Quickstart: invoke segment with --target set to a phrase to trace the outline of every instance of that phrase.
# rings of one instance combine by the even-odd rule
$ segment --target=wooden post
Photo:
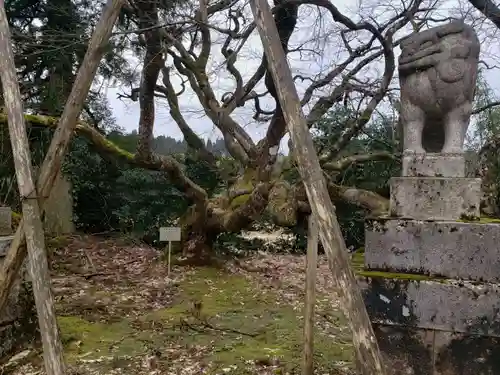
[[[385,374],[377,341],[358,285],[350,263],[346,247],[335,212],[335,208],[331,201],[319,162],[294,83],[280,40],[276,26],[267,0],[252,0],[250,4],[268,61],[268,66],[277,89],[277,93],[294,147],[293,151],[296,158],[300,174],[304,183],[312,213],[319,228],[320,238],[329,261],[329,265],[337,290],[342,308],[349,321],[352,332],[357,364],[360,375],[380,375]]]
[[[315,222],[314,217],[310,214],[308,222],[307,250],[306,263],[305,303],[304,310],[304,354],[303,375],[313,375],[314,371],[314,363],[313,359],[314,351],[314,312],[316,300],[315,294],[316,290],[316,275],[317,263],[318,241],[318,227]]]
[[[22,211],[25,222],[24,229],[28,251],[29,261],[29,270],[32,283],[44,354],[45,371],[49,375],[64,375],[65,368],[62,345],[60,340],[54,306],[54,301],[51,291],[51,284],[45,245],[44,232],[40,212],[37,193],[32,173],[31,156],[24,119],[23,109],[12,47],[8,22],[3,0],[0,0],[0,67],[0,73],[6,110],[8,118],[9,135],[11,142],[17,181],[22,202]]]
[[[102,15],[95,29],[82,64],[78,71],[76,79],[51,143],[41,168],[37,186],[39,201],[43,213],[45,200],[50,194],[53,185],[61,166],[84,103],[102,57],[105,51],[103,47],[108,41],[117,18],[125,0],[108,0]],[[24,216],[19,225],[0,272],[0,312],[5,308],[10,290],[26,256],[24,225]]]

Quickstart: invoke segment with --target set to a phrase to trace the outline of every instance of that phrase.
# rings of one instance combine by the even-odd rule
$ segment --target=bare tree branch
[[[479,11],[488,19],[496,25],[496,27],[500,29],[500,9],[493,1],[489,0],[469,0],[470,4]]]

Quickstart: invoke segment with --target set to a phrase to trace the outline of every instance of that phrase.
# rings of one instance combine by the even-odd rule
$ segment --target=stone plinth
[[[463,217],[470,218],[479,217],[480,213],[481,179],[471,178],[429,177],[396,177],[391,179],[390,184],[391,193],[390,196],[390,208],[391,216],[420,220],[457,220]]]
[[[500,282],[500,224],[472,223],[449,221],[436,222],[398,219],[372,219],[366,220],[365,231],[365,265],[368,269],[395,272],[415,273],[453,278],[492,282]]]
[[[463,154],[449,154],[430,153],[426,154],[418,154],[404,155],[402,161],[402,177],[454,177],[456,178],[465,177],[465,159]]]

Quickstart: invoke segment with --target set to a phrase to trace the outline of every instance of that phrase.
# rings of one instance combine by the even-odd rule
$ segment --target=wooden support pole
[[[272,76],[294,148],[293,149],[297,162],[299,171],[305,186],[309,203],[314,217],[319,228],[320,238],[329,261],[329,265],[337,290],[342,308],[349,321],[352,332],[357,364],[360,375],[385,375],[385,370],[382,363],[379,347],[358,285],[350,263],[346,247],[335,212],[335,208],[331,201],[320,165],[293,80],[271,11],[267,0],[252,0],[250,4],[268,62],[268,67]]]
[[[314,371],[314,362],[313,358],[314,352],[314,315],[316,299],[316,277],[318,249],[318,227],[315,222],[314,217],[310,214],[308,222],[307,250],[306,263],[305,303],[304,310],[304,352],[303,375],[313,375]]]
[[[108,0],[101,17],[92,36],[83,62],[78,71],[76,79],[69,97],[65,105],[64,110],[41,168],[37,186],[40,207],[43,213],[45,200],[50,194],[53,185],[61,166],[89,90],[98,68],[101,59],[105,51],[103,47],[109,40],[115,23],[125,0]],[[25,223],[23,216],[9,250],[5,258],[0,271],[0,313],[5,308],[11,288],[26,256],[25,237],[23,228]]]
[[[54,305],[54,301],[51,291],[51,283],[45,246],[44,231],[41,218],[36,188],[33,176],[31,156],[24,119],[23,108],[12,47],[8,22],[3,0],[0,0],[0,67],[0,73],[6,110],[8,118],[9,136],[11,143],[16,175],[21,199],[23,217],[25,221],[24,230],[27,245],[29,260],[29,271],[32,283],[44,354],[44,362],[47,375],[64,375],[65,368],[62,345],[60,340]]]

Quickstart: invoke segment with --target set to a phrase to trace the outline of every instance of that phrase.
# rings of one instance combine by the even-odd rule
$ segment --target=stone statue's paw
[[[462,80],[465,75],[467,70],[470,69],[470,63],[468,63],[464,60],[455,59],[451,60],[444,61],[437,65],[437,70],[440,78],[443,82],[450,83],[454,83]]]

